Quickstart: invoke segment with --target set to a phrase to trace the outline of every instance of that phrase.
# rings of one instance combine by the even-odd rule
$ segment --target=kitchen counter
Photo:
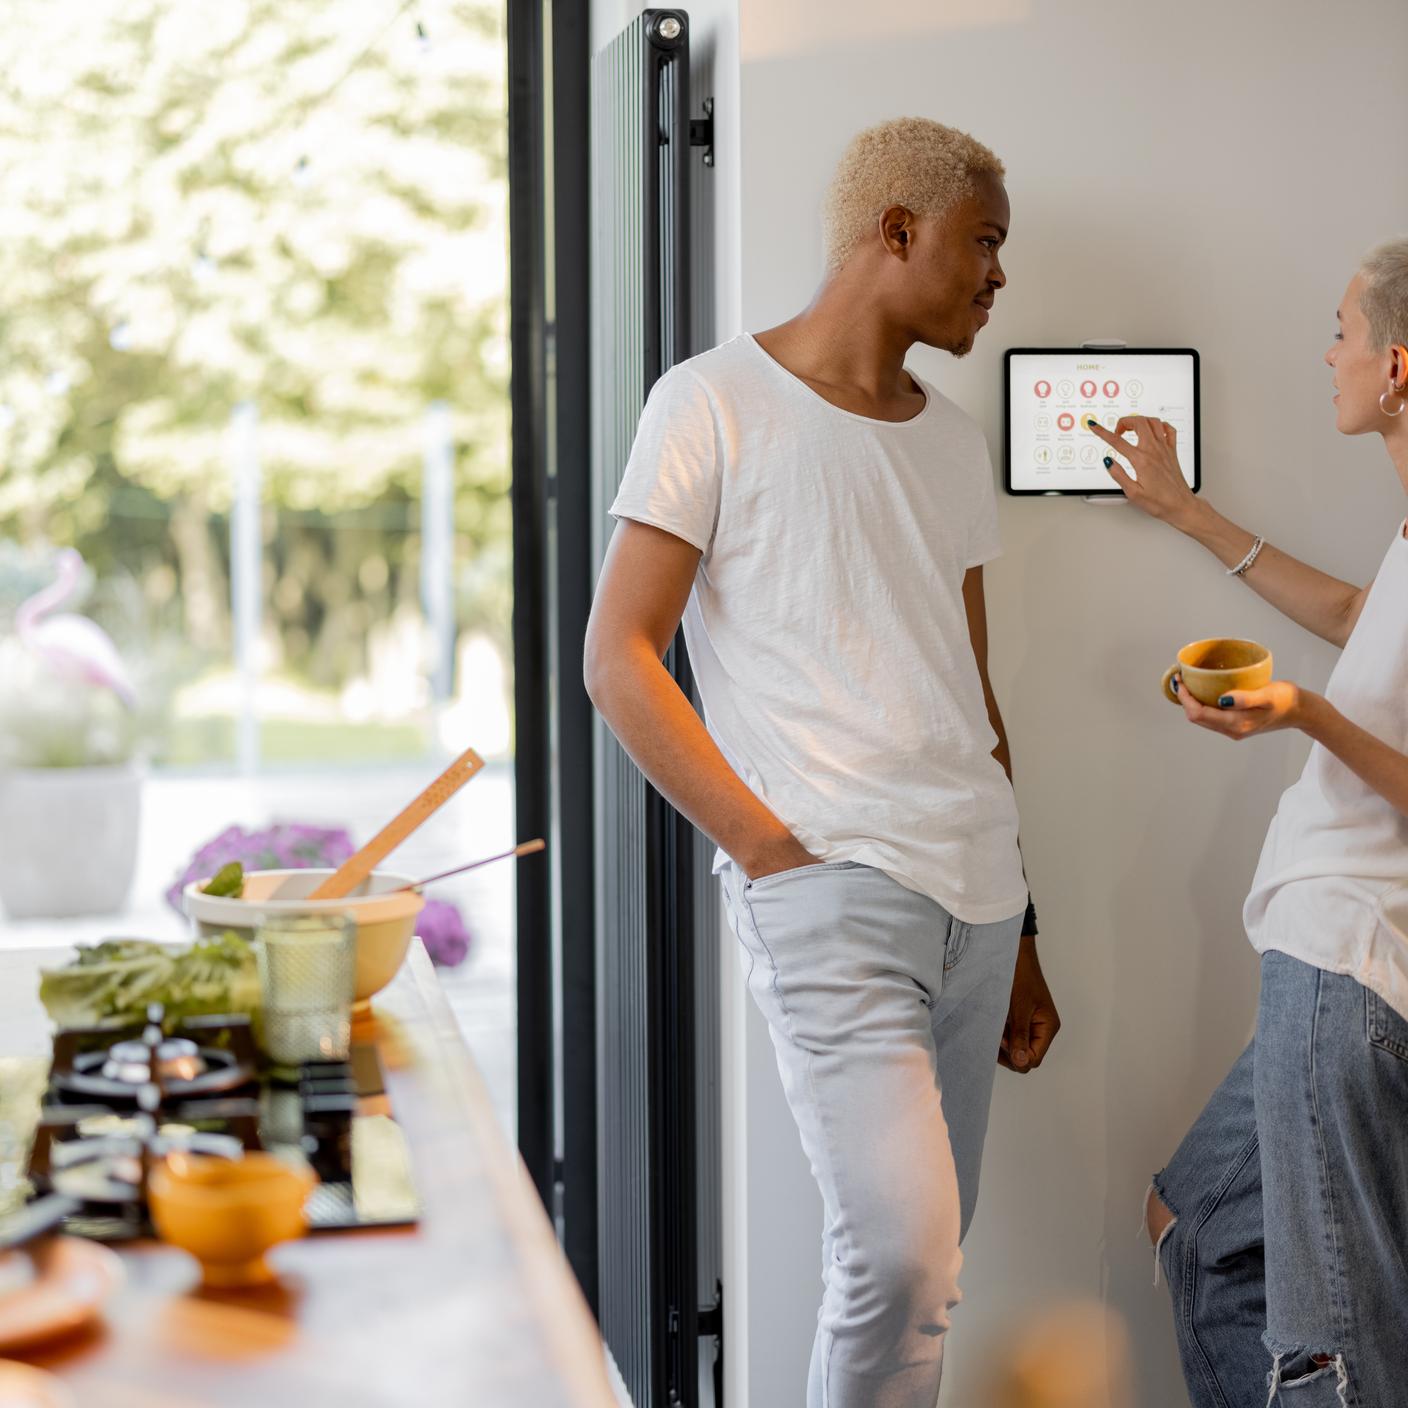
[[[127,1278],[95,1330],[22,1356],[64,1380],[84,1408],[283,1408],[371,1408],[382,1405],[472,1408],[614,1408],[600,1337],[514,1149],[506,1141],[425,953],[418,942],[394,983],[374,1000],[373,1013],[356,1027],[354,1040],[377,1042],[392,1111],[406,1138],[422,1214],[416,1228],[320,1234],[278,1247],[269,1256],[281,1275],[273,1286],[238,1293],[203,1291],[197,1266],[184,1252],[151,1241],[121,1248]],[[37,969],[63,960],[55,951],[0,951],[0,1058],[41,1055],[48,1050],[50,1027],[37,998]]]

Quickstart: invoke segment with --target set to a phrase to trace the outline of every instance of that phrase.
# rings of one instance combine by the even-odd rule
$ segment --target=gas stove
[[[152,1164],[176,1149],[230,1159],[259,1148],[306,1159],[321,1179],[307,1205],[310,1231],[413,1224],[419,1215],[404,1140],[391,1115],[375,1046],[355,1043],[347,1062],[312,1062],[294,1069],[263,1068],[248,1017],[194,1017],[170,1025],[160,1007],[152,1007],[141,1027],[63,1030],[54,1039],[52,1057],[25,1168],[32,1198],[58,1192],[76,1205],[63,1222],[64,1231],[114,1242],[152,1234],[144,1191]]]

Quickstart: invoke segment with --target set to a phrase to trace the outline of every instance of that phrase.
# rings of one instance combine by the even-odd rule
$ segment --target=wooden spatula
[[[480,770],[485,764],[473,749],[468,749],[455,761],[399,814],[309,895],[310,900],[343,898],[365,880],[375,867]]]

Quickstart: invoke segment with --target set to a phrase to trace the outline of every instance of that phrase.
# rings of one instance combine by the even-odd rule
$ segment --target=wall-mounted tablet
[[[1085,428],[1090,416],[1112,431],[1121,417],[1144,415],[1167,421],[1177,429],[1179,462],[1185,477],[1195,493],[1200,487],[1199,356],[1194,349],[1013,348],[1005,355],[1005,488],[1011,495],[1120,495],[1102,463],[1108,448]]]

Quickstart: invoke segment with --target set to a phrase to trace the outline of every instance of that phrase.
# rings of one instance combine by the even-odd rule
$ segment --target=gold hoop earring
[[[1405,400],[1401,392],[1396,388],[1392,388],[1382,393],[1379,399],[1380,408],[1383,414],[1390,418],[1396,418],[1402,414],[1405,408]],[[1388,408],[1387,401],[1391,394],[1397,399],[1398,404],[1396,409],[1392,410]]]

